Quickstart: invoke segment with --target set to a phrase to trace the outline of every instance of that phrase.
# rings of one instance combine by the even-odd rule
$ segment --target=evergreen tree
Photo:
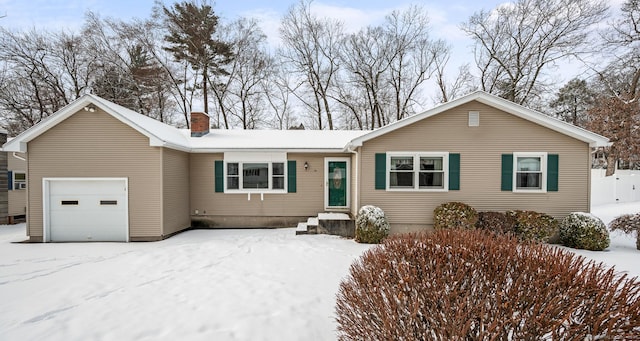
[[[558,118],[577,126],[581,127],[585,127],[588,120],[587,111],[594,103],[595,94],[588,86],[586,81],[576,78],[571,80],[560,89],[556,95],[556,97],[551,104],[551,107]]]
[[[204,103],[204,111],[208,113],[208,93],[207,86],[209,75],[225,74],[224,66],[230,62],[232,57],[231,46],[215,37],[218,26],[219,17],[215,14],[212,6],[204,2],[200,4],[193,0],[173,4],[170,8],[162,7],[169,34],[163,38],[170,45],[164,48],[170,52],[177,61],[187,61],[195,71],[201,73],[202,79],[201,83]],[[225,124],[227,120],[225,116]]]

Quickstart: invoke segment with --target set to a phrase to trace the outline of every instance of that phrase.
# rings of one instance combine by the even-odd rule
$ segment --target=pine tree
[[[204,111],[208,113],[208,97],[207,82],[210,74],[217,75],[226,73],[224,66],[230,62],[232,57],[231,46],[224,42],[215,38],[215,34],[217,30],[219,18],[214,12],[212,6],[206,3],[198,4],[193,0],[173,4],[172,8],[162,7],[169,33],[164,38],[169,45],[164,49],[173,54],[176,61],[185,61],[190,64],[193,70],[202,74],[202,86],[204,105]],[[225,116],[225,123],[228,121]]]

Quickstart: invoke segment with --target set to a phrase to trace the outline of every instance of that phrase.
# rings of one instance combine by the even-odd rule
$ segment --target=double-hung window
[[[287,162],[286,153],[269,152],[261,153],[233,152],[226,152],[224,156],[224,174],[220,174],[224,179],[220,185],[224,185],[224,192],[231,192],[248,193],[252,192],[267,193],[286,193],[287,189]]]
[[[448,190],[447,178],[448,168],[448,153],[408,152],[394,152],[387,154],[388,184],[387,188],[391,190],[423,190],[444,191]]]
[[[26,189],[27,185],[26,180],[26,173],[24,172],[23,172],[16,171],[12,172],[12,180],[13,188],[9,188],[15,190]]]
[[[546,191],[547,153],[513,153],[514,170],[513,175],[514,177],[515,191]]]
[[[226,162],[226,189],[231,191],[235,190],[250,191],[268,191],[272,190],[276,191],[285,189],[285,162],[255,162]]]

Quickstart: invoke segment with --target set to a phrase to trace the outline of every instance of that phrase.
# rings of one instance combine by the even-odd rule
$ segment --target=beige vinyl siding
[[[587,144],[525,120],[474,101],[368,141],[360,148],[362,161],[360,191],[360,205],[370,204],[377,205],[384,209],[391,223],[398,231],[412,225],[427,226],[433,224],[433,209],[439,204],[450,201],[459,201],[469,204],[479,210],[492,210],[501,211],[515,209],[540,211],[561,218],[573,211],[589,211],[589,197],[590,149]],[[461,153],[460,176],[460,191],[438,192],[394,192],[375,189],[375,154],[394,151],[424,151]],[[559,154],[559,191],[543,193],[517,193],[501,191],[501,155],[515,152],[546,152],[550,154]],[[480,127],[468,127],[468,111],[480,111]]]
[[[26,188],[21,190],[8,190],[8,216],[26,215],[27,199],[27,192]],[[21,160],[15,157],[12,152],[7,152],[7,169],[10,171],[27,172],[27,163],[25,160]],[[20,153],[15,154],[23,158],[26,158],[26,154]]]
[[[189,189],[189,153],[163,148],[162,160],[163,168],[162,172],[163,196],[163,236],[167,236],[190,226]]]
[[[276,194],[265,193],[263,202],[258,194],[251,194],[250,200],[246,193],[231,194],[227,193],[215,193],[214,161],[223,159],[223,154],[201,154],[195,153],[190,156],[191,162],[190,168],[191,174],[191,206],[192,214],[197,210],[202,216],[231,217],[287,217],[314,216],[324,211],[324,157],[349,157],[351,154],[326,154],[288,153],[287,160],[296,160],[297,178],[297,193]],[[309,168],[305,171],[304,166],[305,161],[309,164]]]
[[[128,177],[129,200],[129,225],[131,239],[161,236],[161,148],[149,146],[148,138],[116,119],[100,110],[89,112],[81,110],[47,131],[32,141],[28,143],[28,167],[29,173],[28,196],[29,200],[28,215],[28,227],[31,237],[43,237],[42,178],[48,177]]]

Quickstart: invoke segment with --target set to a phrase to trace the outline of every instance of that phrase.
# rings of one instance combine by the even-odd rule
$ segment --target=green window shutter
[[[558,191],[559,167],[559,154],[548,154],[547,159],[547,191],[556,192]]]
[[[215,191],[216,193],[220,193],[224,192],[224,162],[221,160],[216,160],[214,165],[215,181]]]
[[[12,171],[8,171],[7,173],[8,185],[8,190],[13,190],[13,173]]]
[[[375,190],[386,190],[386,153],[375,153]]]
[[[502,154],[501,189],[503,191],[512,191],[513,173],[513,154]]]
[[[460,190],[460,154],[456,153],[449,153],[449,190]]]
[[[294,160],[288,160],[287,163],[287,192],[290,193],[296,193],[297,189],[297,178],[296,161]]]

